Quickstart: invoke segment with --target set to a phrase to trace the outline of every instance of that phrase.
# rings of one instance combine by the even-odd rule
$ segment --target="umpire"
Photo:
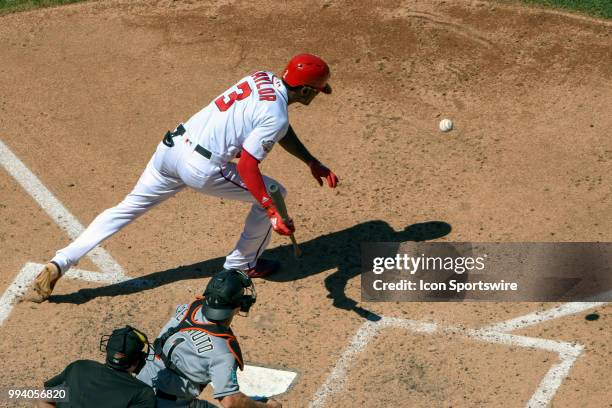
[[[237,377],[237,368],[243,369],[242,354],[237,340],[230,326],[235,315],[241,312],[246,315],[256,300],[255,287],[250,278],[243,272],[236,270],[223,270],[215,275],[209,282],[204,293],[204,297],[199,297],[190,304],[183,304],[178,307],[175,314],[164,327],[154,344],[155,358],[148,360],[145,366],[138,376],[139,379],[156,389],[158,408],[182,407],[197,408],[215,407],[207,401],[196,399],[210,382],[214,388],[213,397],[219,401],[224,408],[282,408],[280,403],[271,399],[254,400],[240,392]]]
[[[79,360],[72,363],[65,368],[63,372],[45,382],[45,388],[67,387],[68,393],[68,401],[55,403],[45,402],[38,402],[38,408],[48,407],[85,408],[97,407],[114,408],[154,408],[156,401],[153,389],[133,376],[143,368],[149,352],[149,345],[146,335],[130,326],[114,330],[111,335],[104,335],[100,342],[101,351],[106,351],[106,364],[88,360]]]

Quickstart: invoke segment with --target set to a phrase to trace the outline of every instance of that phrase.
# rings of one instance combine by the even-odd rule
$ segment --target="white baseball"
[[[444,119],[440,121],[439,125],[439,129],[443,132],[447,132],[453,129],[453,122],[449,119]]]

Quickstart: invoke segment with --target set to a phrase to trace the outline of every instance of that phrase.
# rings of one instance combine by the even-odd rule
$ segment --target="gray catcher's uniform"
[[[170,330],[180,325],[187,326],[168,337],[163,346],[164,355],[176,369],[168,368],[160,356],[156,355],[152,361],[147,361],[137,378],[156,389],[158,393],[158,407],[211,407],[208,403],[196,399],[207,384],[212,383],[214,390],[213,397],[218,398],[240,392],[237,380],[237,367],[242,368],[242,356],[236,339],[231,330],[207,321],[203,314],[203,299],[198,299],[191,304],[183,304],[178,306],[175,314],[161,331],[160,338]],[[164,395],[177,396],[176,401],[168,400]]]

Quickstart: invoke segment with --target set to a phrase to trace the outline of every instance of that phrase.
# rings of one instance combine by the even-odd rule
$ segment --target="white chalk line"
[[[21,297],[25,293],[31,282],[39,271],[37,268],[37,264],[31,264],[27,263],[22,269],[0,298],[0,325],[1,327],[10,314],[17,299]]]
[[[487,329],[500,332],[510,332],[527,327],[545,322],[551,320],[575,314],[594,308],[601,306],[608,302],[570,302],[552,308],[547,310],[534,312],[486,327]]]
[[[462,335],[472,339],[494,344],[499,344],[511,346],[516,346],[524,348],[535,349],[558,353],[560,360],[558,363],[552,365],[538,385],[534,393],[525,406],[529,408],[543,408],[549,405],[556,392],[568,374],[573,364],[583,351],[583,346],[566,342],[547,339],[515,335],[483,329],[464,329],[460,327],[448,326],[443,329],[444,331],[451,334]]]
[[[333,369],[325,381],[317,391],[309,406],[311,408],[324,406],[327,399],[330,395],[334,394],[345,386],[349,367],[351,360],[365,349],[372,338],[374,338],[383,327],[392,326],[402,327],[416,332],[431,333],[435,331],[436,325],[431,323],[413,322],[407,320],[390,318],[387,317],[377,322],[367,321],[359,328],[353,338],[336,363]]]
[[[335,366],[327,377],[325,381],[319,388],[309,404],[309,408],[316,408],[324,406],[327,398],[345,387],[347,379],[347,372],[352,359],[362,351],[363,351],[373,337],[380,331],[379,322],[366,321],[359,328],[351,341],[337,361]]]
[[[361,331],[365,331],[365,338],[369,341],[384,327],[403,327],[410,331],[425,333],[432,333],[440,330],[452,335],[457,335],[490,343],[501,344],[548,351],[558,353],[560,361],[552,365],[537,387],[534,393],[526,405],[527,408],[543,408],[548,406],[571,369],[574,363],[584,350],[582,345],[547,339],[508,334],[514,331],[602,306],[610,302],[594,301],[609,298],[610,293],[606,292],[594,297],[587,302],[570,302],[546,310],[534,312],[498,323],[479,329],[469,329],[458,326],[439,326],[437,331],[434,326],[422,326],[430,323],[387,317],[383,316],[379,322],[368,322],[361,326],[350,345],[346,348],[339,361],[311,399],[310,408],[319,408],[324,406],[328,398],[342,389],[346,383],[346,375],[348,371],[351,359],[366,347],[368,343],[355,346],[355,339],[360,338]]]
[[[84,230],[83,226],[42,183],[0,139],[0,164],[40,206],[72,240],[76,239]],[[115,275],[117,279],[123,278],[124,273],[121,267],[103,247],[96,247],[87,255],[92,261],[104,273]]]
[[[75,239],[84,229],[81,224],[43,184],[7,146],[0,139],[0,164],[36,202],[71,239]],[[66,275],[70,277],[95,282],[118,282],[126,278],[121,267],[103,247],[97,247],[87,255],[102,272],[94,272],[79,270],[69,271]],[[0,327],[10,314],[17,299],[23,295],[36,275],[45,266],[28,262],[18,274],[11,284],[0,298]]]
[[[323,408],[329,398],[340,391],[346,386],[347,376],[352,360],[367,347],[370,341],[384,328],[392,327],[405,329],[412,332],[424,334],[431,334],[442,332],[457,338],[466,338],[488,343],[535,349],[558,353],[560,361],[552,365],[536,389],[526,406],[532,408],[546,407],[551,401],[554,395],[568,374],[573,364],[583,351],[583,346],[561,341],[523,336],[485,329],[470,329],[454,325],[442,326],[437,324],[383,316],[379,322],[366,322],[360,327],[350,343],[344,351],[323,384],[318,389],[311,400],[309,408]]]
[[[0,139],[0,163],[6,170],[71,239],[77,238],[85,228],[42,183],[8,148]],[[297,376],[297,372],[249,365],[245,365],[245,370],[240,375],[245,391],[258,395],[268,397],[284,393],[291,385]],[[103,247],[96,247],[87,255],[102,272],[94,272],[75,268],[71,268],[64,276],[64,278],[74,279],[100,283],[117,283],[131,280],[124,273],[123,269]],[[23,296],[36,276],[45,265],[27,262],[0,298],[0,328],[10,314],[17,300]],[[148,285],[150,281],[143,279],[139,279],[133,284]]]
[[[0,327],[2,325],[11,312],[17,300],[25,294],[35,277],[45,265],[41,264],[27,262],[13,281],[8,287],[0,298]],[[63,276],[72,279],[77,279],[101,283],[117,283],[117,277],[108,274],[88,271],[77,269],[72,269]]]
[[[536,390],[526,405],[527,408],[543,408],[548,406],[556,393],[569,373],[574,363],[580,355],[581,351],[574,354],[570,354],[560,353],[560,362],[552,365],[549,370],[537,386]]]

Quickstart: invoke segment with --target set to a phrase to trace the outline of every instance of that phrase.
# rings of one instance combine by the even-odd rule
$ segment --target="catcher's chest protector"
[[[176,339],[166,355],[163,350],[165,344],[173,335],[179,332],[190,331],[199,331],[204,332],[211,336],[226,339],[227,346],[236,359],[239,368],[243,371],[244,365],[241,350],[237,339],[230,328],[213,323],[206,323],[196,320],[195,316],[200,309],[204,306],[204,299],[198,299],[191,303],[181,322],[176,326],[170,329],[156,339],[153,346],[156,357],[160,358],[166,367],[175,372],[181,377],[189,379],[171,360],[172,354],[177,346],[186,339],[180,338]]]

